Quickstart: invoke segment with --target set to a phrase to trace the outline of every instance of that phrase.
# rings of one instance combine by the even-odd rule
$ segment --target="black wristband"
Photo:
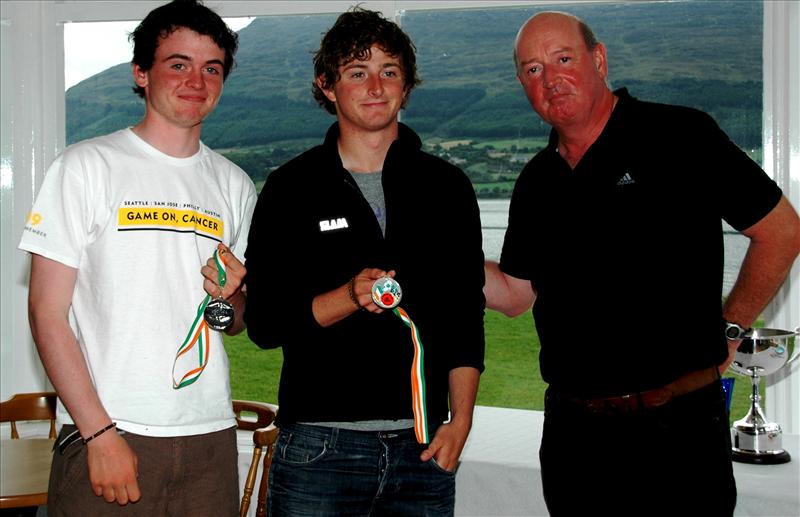
[[[82,440],[84,445],[86,444],[95,438],[99,437],[101,435],[107,431],[116,427],[117,423],[116,422],[112,422],[112,423],[101,429],[89,437],[87,438],[82,438]]]

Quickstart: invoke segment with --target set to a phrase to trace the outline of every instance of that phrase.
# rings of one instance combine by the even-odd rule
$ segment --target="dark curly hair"
[[[374,44],[387,54],[399,58],[404,81],[405,98],[403,102],[404,107],[410,93],[421,81],[417,75],[416,65],[415,48],[409,37],[397,24],[384,18],[380,13],[364,9],[358,5],[338,17],[335,23],[322,38],[319,50],[314,55],[314,74],[315,80],[312,86],[312,92],[317,102],[331,114],[336,114],[335,106],[324,94],[323,89],[316,82],[316,78],[321,78],[322,86],[327,89],[333,86],[340,78],[339,67],[354,60],[365,60],[370,58],[370,49]]]
[[[229,28],[219,15],[196,0],[175,0],[152,10],[129,36],[129,41],[133,42],[134,46],[132,64],[138,65],[140,69],[147,71],[151,69],[154,63],[156,50],[160,40],[180,28],[188,28],[201,35],[209,36],[225,53],[225,61],[223,67],[223,80],[227,77],[235,65],[234,56],[238,47],[238,35]],[[136,85],[132,90],[142,98],[145,94],[145,89]]]

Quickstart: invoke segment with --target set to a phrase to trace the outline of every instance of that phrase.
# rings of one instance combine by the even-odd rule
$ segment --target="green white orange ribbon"
[[[401,307],[397,307],[392,310],[411,330],[411,335],[414,348],[414,353],[411,370],[411,383],[415,433],[418,443],[429,443],[428,424],[427,420],[426,399],[425,395],[426,391],[424,369],[424,349],[420,338],[418,329],[406,312]]]
[[[206,306],[210,300],[210,296],[206,296],[198,308],[196,316],[186,337],[178,350],[173,366],[172,375],[174,389],[179,389],[194,383],[199,377],[208,363],[210,347],[210,335],[208,326],[203,317]]]
[[[179,389],[192,384],[199,378],[209,361],[210,343],[210,335],[209,328],[204,319],[204,311],[212,297],[207,294],[198,307],[195,318],[183,342],[178,349],[174,362],[172,371],[173,389]],[[214,258],[217,266],[219,287],[224,287],[227,279],[224,263],[217,248],[214,253]]]

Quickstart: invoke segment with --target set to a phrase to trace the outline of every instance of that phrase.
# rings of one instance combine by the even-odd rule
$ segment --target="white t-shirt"
[[[181,389],[173,389],[172,370],[175,354],[184,340],[206,294],[200,270],[220,242],[230,246],[236,257],[243,258],[256,196],[253,182],[238,166],[201,144],[199,152],[188,158],[172,158],[149,145],[128,128],[70,146],[51,165],[25,227],[19,248],[57,261],[78,270],[69,318],[84,355],[92,378],[105,409],[122,430],[150,436],[183,436],[213,432],[235,425],[231,404],[228,361],[220,332],[211,331],[208,365],[196,382]],[[73,422],[60,403],[57,416],[60,423]]]

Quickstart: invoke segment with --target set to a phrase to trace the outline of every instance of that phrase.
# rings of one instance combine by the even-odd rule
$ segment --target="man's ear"
[[[324,76],[320,75],[315,79],[316,84],[320,89],[329,101],[336,104],[336,96],[331,84],[331,87],[325,87],[325,83]]]
[[[135,84],[140,87],[144,88],[148,85],[149,81],[148,73],[144,70],[137,64],[132,64],[132,73]]]
[[[596,68],[603,78],[604,79],[608,76],[608,65],[606,55],[606,48],[603,43],[598,43],[592,51],[592,58],[594,62]]]

